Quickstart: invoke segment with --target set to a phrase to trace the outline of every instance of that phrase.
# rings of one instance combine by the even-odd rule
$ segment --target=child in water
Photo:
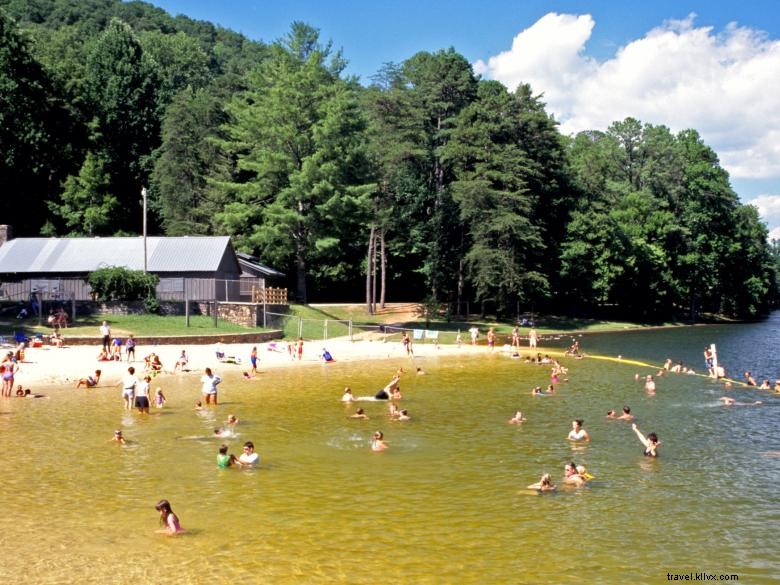
[[[162,408],[166,402],[166,398],[163,393],[162,389],[158,387],[156,390],[155,399],[155,407],[158,408]]]
[[[546,473],[541,476],[539,481],[535,483],[528,486],[528,489],[534,489],[540,492],[544,492],[555,491],[557,487],[552,481],[550,473]]]
[[[377,431],[372,435],[371,446],[371,451],[382,451],[388,448],[388,445],[384,442],[383,435],[382,431]]]
[[[157,531],[158,533],[165,534],[169,536],[173,536],[184,532],[184,530],[181,526],[178,518],[173,512],[170,504],[167,500],[163,499],[156,504],[155,508],[160,514],[160,521],[164,528]]]

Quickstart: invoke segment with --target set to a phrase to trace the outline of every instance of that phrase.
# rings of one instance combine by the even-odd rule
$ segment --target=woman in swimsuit
[[[655,432],[651,432],[645,437],[637,427],[636,424],[632,424],[632,429],[645,447],[644,455],[650,457],[658,457],[658,449],[661,444]]]
[[[568,484],[573,485],[577,487],[583,487],[586,483],[586,479],[578,472],[577,467],[573,461],[565,465],[564,474],[564,482]]]
[[[590,437],[586,430],[582,426],[584,422],[581,418],[576,420],[572,421],[572,430],[568,433],[567,439],[573,441],[590,441]]]

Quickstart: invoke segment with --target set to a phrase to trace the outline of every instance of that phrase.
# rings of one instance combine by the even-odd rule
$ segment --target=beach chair
[[[428,339],[435,341],[433,342],[438,345],[439,334],[439,330],[426,330],[425,333],[425,338]]]
[[[424,330],[420,329],[414,329],[413,332],[413,339],[416,341],[423,340],[424,336]]]

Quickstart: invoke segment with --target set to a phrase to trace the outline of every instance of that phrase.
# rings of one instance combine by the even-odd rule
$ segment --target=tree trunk
[[[369,315],[374,315],[371,295],[373,287],[372,279],[373,263],[373,259],[374,253],[373,249],[375,237],[375,227],[373,223],[371,227],[368,245],[366,272],[366,310]]]
[[[380,308],[385,309],[386,293],[386,269],[387,261],[385,243],[385,229],[383,228],[380,233],[380,270],[381,276],[380,299]]]
[[[372,270],[372,305],[373,313],[376,314],[377,296],[377,267],[378,247],[377,242],[378,238],[378,234],[375,230],[374,237],[373,251],[374,253],[373,257]]]
[[[297,277],[297,286],[299,299],[302,304],[306,305],[308,300],[307,298],[306,279],[306,263],[301,250],[298,250],[296,257]]]

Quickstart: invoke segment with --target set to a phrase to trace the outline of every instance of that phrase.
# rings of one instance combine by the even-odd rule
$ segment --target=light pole
[[[148,192],[146,187],[142,187],[141,192],[142,197],[143,201],[143,238],[144,260],[143,267],[144,273],[147,273],[147,198]]]

